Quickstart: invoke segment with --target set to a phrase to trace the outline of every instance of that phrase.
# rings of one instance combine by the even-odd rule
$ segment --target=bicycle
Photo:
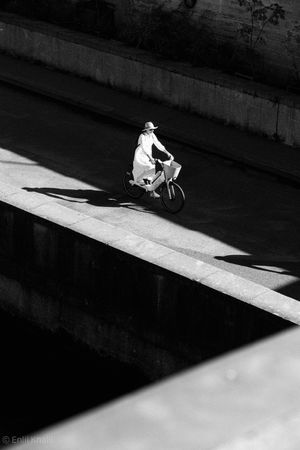
[[[131,198],[138,199],[146,192],[150,192],[159,189],[160,193],[160,198],[163,206],[169,213],[178,213],[184,207],[185,201],[185,195],[182,189],[175,181],[177,178],[181,169],[181,165],[175,162],[172,158],[164,162],[158,159],[155,160],[161,165],[162,170],[156,173],[155,177],[150,182],[144,179],[143,183],[138,183],[134,181],[131,169],[126,171],[123,178],[123,186],[125,191]]]

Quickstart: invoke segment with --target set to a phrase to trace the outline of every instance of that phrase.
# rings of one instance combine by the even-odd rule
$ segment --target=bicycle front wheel
[[[168,212],[173,213],[177,213],[182,210],[183,207],[185,203],[185,195],[182,189],[179,185],[174,182],[170,182],[169,185],[169,191],[166,183],[162,186],[161,193],[161,200],[163,205]]]
[[[136,185],[131,185],[130,182],[133,178],[132,179],[132,174],[130,171],[126,171],[123,178],[123,186],[126,193],[132,198],[137,199],[141,197],[144,193],[146,191],[142,188]]]

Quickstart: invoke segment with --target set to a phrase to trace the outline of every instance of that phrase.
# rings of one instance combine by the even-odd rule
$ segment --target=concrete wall
[[[234,42],[237,37],[239,27],[244,23],[249,23],[249,16],[245,9],[240,7],[237,0],[198,0],[194,8],[189,10],[184,5],[183,0],[110,0],[110,3],[115,3],[117,21],[125,20],[128,15],[128,10],[132,6],[139,10],[150,11],[151,8],[163,5],[171,11],[178,10],[190,12],[191,20],[200,27],[204,25],[208,26],[220,42]],[[298,0],[281,0],[277,2],[284,8],[286,15],[284,20],[277,26],[268,25],[265,30],[264,36],[266,44],[259,46],[258,51],[262,55],[265,68],[270,67],[269,71],[274,70],[284,79],[294,75],[293,60],[293,56],[297,59],[298,73],[300,76],[300,44],[293,40],[294,44],[288,47],[291,53],[288,53],[286,49],[286,39],[288,30],[292,30],[294,26],[300,19],[300,4]],[[265,0],[266,4],[272,3]]]
[[[123,230],[54,203],[48,199],[0,184],[0,306],[9,312],[16,313],[54,331],[61,327],[99,351],[106,352],[120,360],[137,366],[154,379],[215,356],[290,326],[292,321],[300,324],[300,307],[298,302],[211,266],[134,235]]]
[[[288,145],[300,146],[300,101],[298,96],[287,96],[284,91],[272,89],[262,85],[231,77],[209,69],[194,69],[186,65],[163,62],[142,51],[136,51],[114,41],[104,41],[41,23],[32,22],[12,15],[0,14],[0,50],[44,63],[55,68],[93,79],[103,84],[162,102],[195,113],[271,137],[276,136]]]

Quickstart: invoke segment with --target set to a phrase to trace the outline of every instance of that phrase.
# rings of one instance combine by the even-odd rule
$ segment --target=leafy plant
[[[239,30],[239,34],[251,49],[255,50],[258,45],[265,44],[264,34],[265,28],[268,24],[275,26],[279,24],[280,20],[285,19],[285,11],[282,6],[277,3],[271,3],[270,5],[266,5],[262,0],[237,0],[240,7],[244,7],[249,14],[250,23],[243,23]]]
[[[242,7],[248,13],[249,21],[241,24],[238,30],[238,34],[244,43],[246,44],[250,59],[252,72],[254,76],[254,60],[258,57],[257,48],[261,45],[267,44],[266,43],[264,36],[267,25],[277,26],[280,22],[280,21],[285,19],[285,10],[279,3],[275,2],[267,4],[262,0],[236,0],[240,7]]]

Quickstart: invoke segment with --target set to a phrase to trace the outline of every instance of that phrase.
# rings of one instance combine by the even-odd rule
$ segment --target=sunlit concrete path
[[[183,166],[179,181],[184,189],[187,199],[185,208],[179,215],[173,216],[163,210],[159,201],[144,197],[136,202],[131,201],[123,192],[121,181],[123,173],[132,157],[135,139],[140,131],[112,123],[36,96],[1,85],[0,125],[0,169],[2,182],[21,188],[45,199],[45,202],[53,201],[91,216],[123,228],[141,236],[275,290],[285,295],[300,299],[300,240],[299,236],[300,210],[299,189],[280,183],[275,179],[253,172],[243,170],[212,156],[204,156],[180,145],[162,140],[168,149]],[[141,122],[148,120],[155,121],[155,117],[148,117],[146,110]]]

